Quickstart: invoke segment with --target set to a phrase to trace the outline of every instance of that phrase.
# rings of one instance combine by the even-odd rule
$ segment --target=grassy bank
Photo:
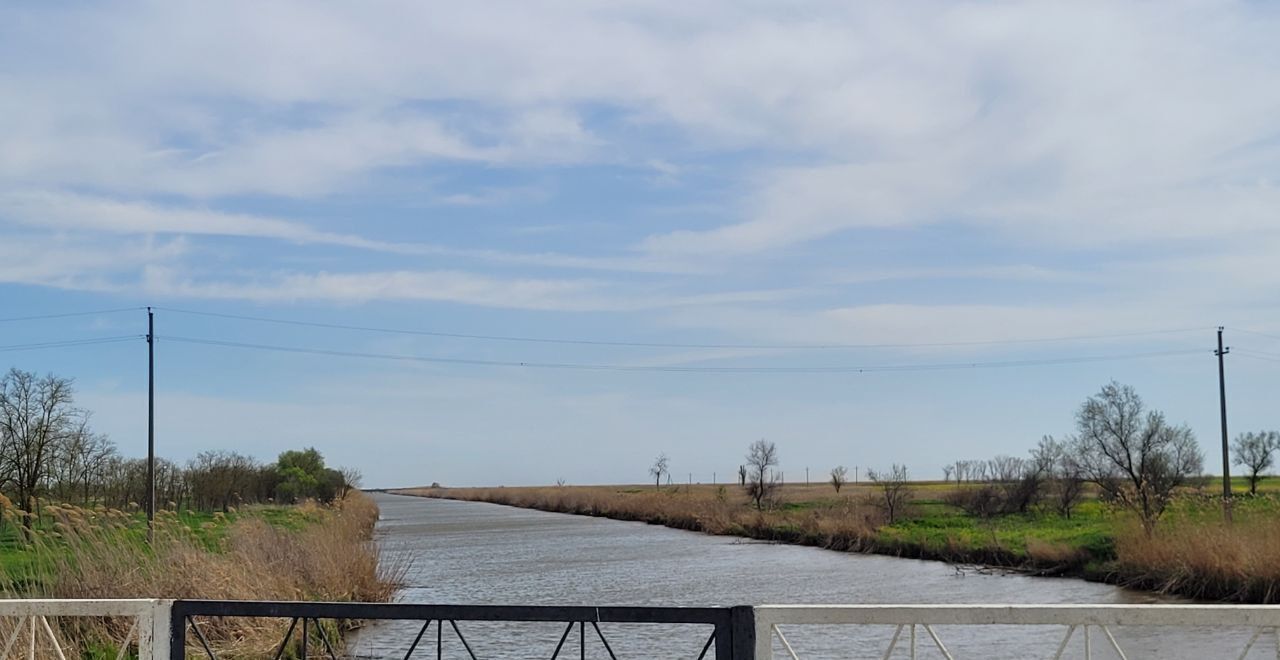
[[[979,518],[946,502],[955,484],[914,483],[915,497],[908,511],[890,525],[873,502],[876,492],[866,485],[848,485],[837,495],[829,485],[786,485],[772,508],[755,511],[740,487],[711,485],[669,486],[659,491],[650,486],[605,486],[514,488],[424,488],[395,491],[404,494],[488,502],[558,512],[644,522],[700,532],[815,546],[841,551],[861,552],[1001,567],[1039,574],[1083,577],[1172,594],[1233,602],[1280,603],[1280,509],[1275,491],[1238,499],[1234,525],[1222,525],[1216,498],[1191,491],[1179,498],[1154,535],[1149,538],[1129,515],[1087,497],[1068,518],[1042,511]]]
[[[275,600],[381,601],[391,599],[399,576],[397,566],[380,566],[377,550],[370,539],[379,512],[371,499],[357,492],[332,506],[258,507],[228,514],[201,514],[159,511],[152,545],[146,543],[146,522],[136,513],[115,510],[44,506],[42,520],[29,533],[21,530],[22,512],[11,509],[5,512],[4,547],[0,552],[4,597],[91,598],[185,598]],[[282,636],[288,621],[220,619],[202,624],[202,631],[227,657],[263,657]],[[79,641],[87,648],[106,645],[123,636],[122,623],[108,621],[89,629],[64,629],[67,638]]]

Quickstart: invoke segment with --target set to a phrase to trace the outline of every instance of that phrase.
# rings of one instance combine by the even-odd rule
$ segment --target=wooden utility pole
[[[1215,353],[1218,359],[1220,405],[1221,427],[1223,486],[1223,515],[1225,520],[1229,522],[1232,518],[1232,495],[1230,477],[1230,470],[1227,415],[1225,389],[1225,380],[1224,357],[1230,350],[1223,347],[1223,327],[1219,326],[1217,330],[1217,349]]]
[[[147,532],[148,543],[153,542],[154,532],[155,498],[155,463],[154,440],[154,347],[155,343],[154,330],[154,314],[152,308],[148,305],[148,331],[147,335],[148,353],[148,439],[146,504]]]

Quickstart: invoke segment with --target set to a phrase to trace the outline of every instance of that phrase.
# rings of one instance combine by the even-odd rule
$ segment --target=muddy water
[[[1158,602],[1149,595],[1074,579],[1038,578],[964,570],[942,563],[862,555],[704,535],[642,524],[534,511],[487,504],[377,494],[382,515],[377,533],[387,562],[411,562],[401,601],[457,604],[717,606],[770,603],[1130,603]],[[1065,628],[940,627],[936,631],[955,657],[1009,658],[1052,657]],[[1240,653],[1250,634],[1236,630],[1121,629],[1114,632],[1129,657],[1206,658],[1226,656],[1223,643]],[[463,622],[458,626],[478,658],[550,658],[565,628],[560,624],[495,624]],[[696,658],[709,632],[708,628],[606,624],[601,629],[618,658]],[[783,628],[800,658],[881,657],[893,631],[888,627],[805,627]],[[352,651],[362,657],[403,657],[422,624],[409,622],[386,622],[371,626],[356,637]],[[447,625],[441,638],[442,658],[468,658],[467,651]],[[436,657],[437,641],[433,625],[413,657]],[[1094,658],[1116,657],[1102,633],[1093,633]],[[585,657],[609,658],[598,638],[586,637]],[[921,630],[919,658],[942,657]],[[576,629],[559,657],[581,658]],[[1081,635],[1077,632],[1063,657],[1084,657]],[[1275,657],[1269,643],[1256,657]],[[790,657],[776,643],[777,658]]]

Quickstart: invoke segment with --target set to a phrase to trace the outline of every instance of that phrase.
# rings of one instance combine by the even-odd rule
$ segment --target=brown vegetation
[[[1179,518],[1168,520],[1151,535],[1137,525],[1124,529],[1116,536],[1116,560],[1113,565],[1114,580],[1130,586],[1202,599],[1257,603],[1280,603],[1280,518],[1271,506],[1248,514],[1237,513],[1234,523]]]
[[[341,503],[328,507],[304,503],[293,514],[296,530],[274,525],[255,515],[243,516],[226,526],[221,537],[212,539],[178,520],[176,513],[167,510],[158,516],[154,542],[149,549],[144,543],[145,523],[137,516],[119,510],[48,506],[44,513],[57,519],[51,532],[37,530],[33,548],[38,560],[21,575],[8,575],[4,589],[6,597],[95,598],[177,598],[386,602],[392,597],[403,567],[379,566],[377,549],[370,539],[378,513],[372,500],[360,493],[350,493]],[[283,636],[285,620],[217,619],[201,625],[203,633],[228,656],[261,657]],[[94,630],[66,630],[66,637],[90,643],[124,637],[119,622],[108,622]],[[11,509],[5,514],[11,518],[22,513]]]

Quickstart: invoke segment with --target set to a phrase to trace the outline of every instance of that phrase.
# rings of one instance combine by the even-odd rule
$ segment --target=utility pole
[[[1228,433],[1225,384],[1224,356],[1229,352],[1229,348],[1223,348],[1223,327],[1219,326],[1217,330],[1217,349],[1215,353],[1218,359],[1222,453],[1223,475],[1223,514],[1226,521],[1230,522],[1232,518],[1232,500],[1229,463]]]
[[[806,479],[805,481],[807,487],[810,483],[809,478],[809,467],[806,467],[805,470],[806,475]]]
[[[146,507],[148,544],[152,542],[154,537],[155,491],[154,420],[154,314],[152,308],[148,305],[148,331],[147,335],[148,353],[148,442]]]

